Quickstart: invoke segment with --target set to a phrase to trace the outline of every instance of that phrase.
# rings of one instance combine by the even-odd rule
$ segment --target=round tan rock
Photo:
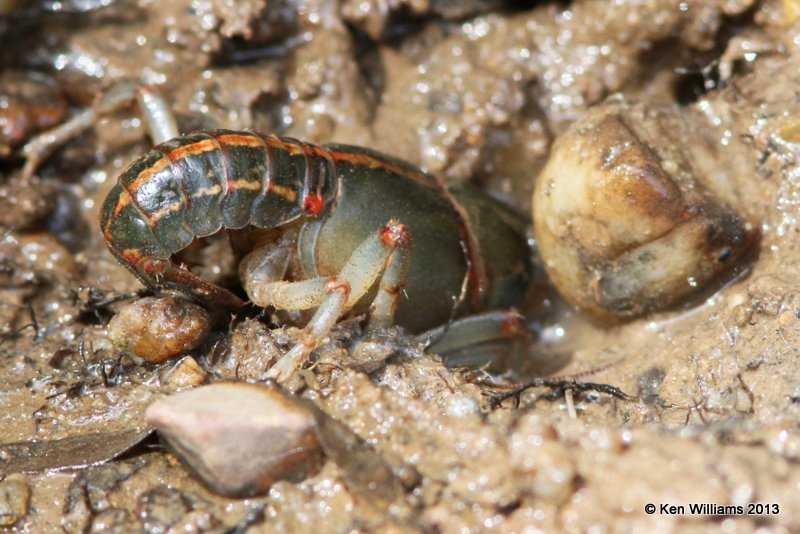
[[[211,319],[207,311],[200,306],[175,296],[169,296],[161,298],[143,298],[121,309],[108,324],[108,334],[115,346],[122,350],[126,350],[150,363],[158,363],[181,356],[198,347],[205,341],[211,326]]]

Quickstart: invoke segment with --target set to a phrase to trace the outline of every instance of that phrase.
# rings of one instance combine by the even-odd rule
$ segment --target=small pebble
[[[302,480],[321,465],[322,455],[317,436],[314,414],[301,403],[274,388],[252,384],[231,382],[204,386],[159,400],[150,406],[146,413],[147,422],[154,426],[179,458],[214,491],[227,496],[251,496],[265,493],[274,481],[281,479],[296,481]]]
[[[204,370],[193,357],[187,356],[182,359],[171,369],[167,372],[164,382],[169,386],[176,389],[183,389],[197,386],[203,383],[206,378],[206,374]]]
[[[447,414],[453,417],[460,417],[460,418],[479,415],[480,413],[480,405],[475,399],[465,396],[456,396],[447,402]]]
[[[562,445],[555,443],[544,443],[538,452],[541,456],[539,465],[534,474],[531,487],[535,496],[545,501],[555,504],[562,504],[572,493],[574,480],[576,476],[575,467],[565,451]]]
[[[200,346],[206,339],[211,326],[211,319],[207,311],[202,307],[175,296],[168,296],[161,298],[144,298],[125,306],[110,321],[108,327],[108,336],[117,348],[127,351],[150,363],[160,363],[168,359],[176,358]]]
[[[0,484],[0,527],[11,527],[28,513],[30,500],[30,492],[27,477],[21,474],[11,474],[4,479]]]
[[[791,426],[784,424],[780,424],[764,430],[764,441],[768,449],[774,453],[793,461],[800,459],[800,434]]]

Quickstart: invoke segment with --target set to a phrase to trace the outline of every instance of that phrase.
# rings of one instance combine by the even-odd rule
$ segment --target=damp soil
[[[531,2],[213,0],[54,2],[0,2],[0,60],[3,69],[0,116],[3,128],[0,195],[0,525],[23,532],[103,532],[442,531],[706,531],[800,531],[800,366],[800,163],[800,4],[794,0],[695,0]],[[489,373],[449,368],[398,329],[364,337],[358,317],[340,324],[314,356],[319,363],[303,375],[302,395],[360,438],[399,474],[402,492],[379,491],[358,462],[329,462],[303,482],[277,482],[263,498],[232,499],[213,494],[150,435],[142,414],[151,402],[177,390],[219,380],[259,380],[267,364],[291,346],[299,331],[283,317],[256,313],[222,318],[203,345],[175,363],[145,364],[116,349],[106,334],[109,318],[143,288],[108,253],[97,225],[99,206],[121,170],[150,145],[136,109],[113,114],[54,153],[29,183],[22,180],[18,146],[60,112],[70,117],[122,77],[157,86],[171,102],[182,130],[213,127],[274,132],[310,141],[360,144],[404,158],[452,182],[471,181],[524,214],[553,138],[614,92],[641,102],[686,106],[718,129],[718,143],[744,155],[748,213],[761,224],[760,254],[734,280],[691,304],[612,327],[596,325],[567,309],[541,280],[526,320],[538,338],[524,362]],[[604,390],[531,388],[509,396],[501,385],[543,371],[616,387],[629,396],[623,400]],[[215,254],[223,240],[198,253],[194,262],[204,277],[224,278],[234,270],[229,257]],[[743,514],[690,514],[689,504],[741,505]],[[667,514],[660,505],[685,506],[685,514]]]

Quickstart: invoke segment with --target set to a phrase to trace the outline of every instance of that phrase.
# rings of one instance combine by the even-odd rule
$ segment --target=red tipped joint
[[[351,288],[350,284],[346,281],[340,281],[339,278],[334,276],[330,278],[325,282],[325,286],[326,290],[329,294],[335,292],[339,291],[344,294],[345,300],[349,299]]]
[[[400,285],[401,286],[381,286],[379,290],[393,297],[395,297],[400,294],[404,286]]]
[[[501,328],[503,333],[508,335],[512,335],[516,334],[520,331],[522,324],[522,317],[519,313],[514,310],[509,310],[503,320]]]
[[[167,262],[158,259],[145,257],[141,260],[139,264],[141,269],[146,273],[152,276],[157,276],[161,275],[166,271],[167,267]]]
[[[140,93],[150,95],[159,95],[160,93],[154,86],[148,85],[142,85],[137,88],[137,89]]]
[[[324,205],[324,199],[319,195],[315,194],[311,194],[305,198],[304,204],[304,208],[305,212],[311,215],[317,215],[322,209]]]
[[[411,237],[410,232],[407,227],[407,226],[395,220],[391,220],[383,228],[380,235],[383,242],[389,246],[395,247],[410,241]]]

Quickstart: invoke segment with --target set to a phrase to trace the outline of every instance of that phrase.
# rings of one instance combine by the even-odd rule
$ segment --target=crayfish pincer
[[[632,104],[618,97],[594,108],[555,141],[547,164],[537,182],[533,200],[534,225],[539,251],[549,275],[559,292],[572,304],[601,322],[614,322],[674,305],[741,267],[743,260],[756,250],[760,235],[752,214],[747,214],[744,188],[753,167],[738,162],[734,146],[726,147],[715,139],[713,129],[700,117],[691,117],[689,111],[675,107]]]
[[[267,373],[269,378],[284,380],[316,346],[345,312],[369,310],[370,325],[398,324],[416,333],[448,322],[455,316],[514,305],[523,297],[531,279],[531,261],[523,224],[496,202],[469,186],[449,188],[409,163],[367,149],[340,145],[318,146],[293,139],[242,131],[215,130],[174,137],[160,144],[131,164],[108,194],[101,213],[101,228],[112,253],[143,283],[155,291],[177,290],[211,307],[237,307],[245,303],[234,294],[188,271],[174,262],[172,257],[198,238],[226,229],[239,256],[241,284],[253,304],[287,310],[317,309],[296,346]]]

